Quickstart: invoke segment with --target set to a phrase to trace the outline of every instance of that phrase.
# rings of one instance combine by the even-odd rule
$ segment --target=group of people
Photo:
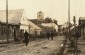
[[[52,30],[50,34],[50,32],[47,32],[47,36],[48,40],[49,40],[50,36],[52,41],[53,39],[54,34]]]

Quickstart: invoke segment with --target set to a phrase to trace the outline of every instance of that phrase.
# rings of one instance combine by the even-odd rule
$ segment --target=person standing
[[[52,30],[51,32],[51,40],[53,40],[53,39],[54,34]]]
[[[25,38],[23,42],[27,45],[26,46],[28,45],[29,41],[29,33],[26,31],[25,30],[24,37]]]
[[[51,33],[47,32],[47,37],[49,41],[50,34]]]

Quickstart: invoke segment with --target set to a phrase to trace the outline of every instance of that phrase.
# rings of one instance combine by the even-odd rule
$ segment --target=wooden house
[[[24,9],[17,9],[13,10],[8,10],[8,36],[9,34],[8,38],[11,39],[13,39],[20,38],[19,33],[20,35],[20,30],[24,30],[23,31],[27,30],[28,31],[29,30],[28,21],[28,20],[25,14]],[[6,16],[6,10],[0,10],[0,39],[6,39],[7,37],[7,29]]]

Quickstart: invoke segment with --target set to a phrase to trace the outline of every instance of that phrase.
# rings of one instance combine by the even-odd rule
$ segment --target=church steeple
[[[40,11],[37,13],[37,19],[40,20],[44,19],[44,13]]]

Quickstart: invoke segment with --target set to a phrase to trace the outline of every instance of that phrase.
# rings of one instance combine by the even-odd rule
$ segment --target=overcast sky
[[[44,14],[45,19],[47,17],[52,17],[50,18],[58,20],[58,23],[61,24],[65,23],[68,19],[68,0],[8,0],[9,4],[9,9],[24,9],[26,14],[29,19],[36,19],[37,17],[37,12],[42,11]],[[71,13],[71,18],[70,16],[71,19],[72,24],[73,22],[73,16],[76,15],[76,18],[77,22],[80,16],[81,16],[85,17],[85,0],[70,0],[71,6],[71,11],[70,9]],[[0,10],[5,9],[6,1],[7,0],[0,0],[0,9],[2,9]]]

